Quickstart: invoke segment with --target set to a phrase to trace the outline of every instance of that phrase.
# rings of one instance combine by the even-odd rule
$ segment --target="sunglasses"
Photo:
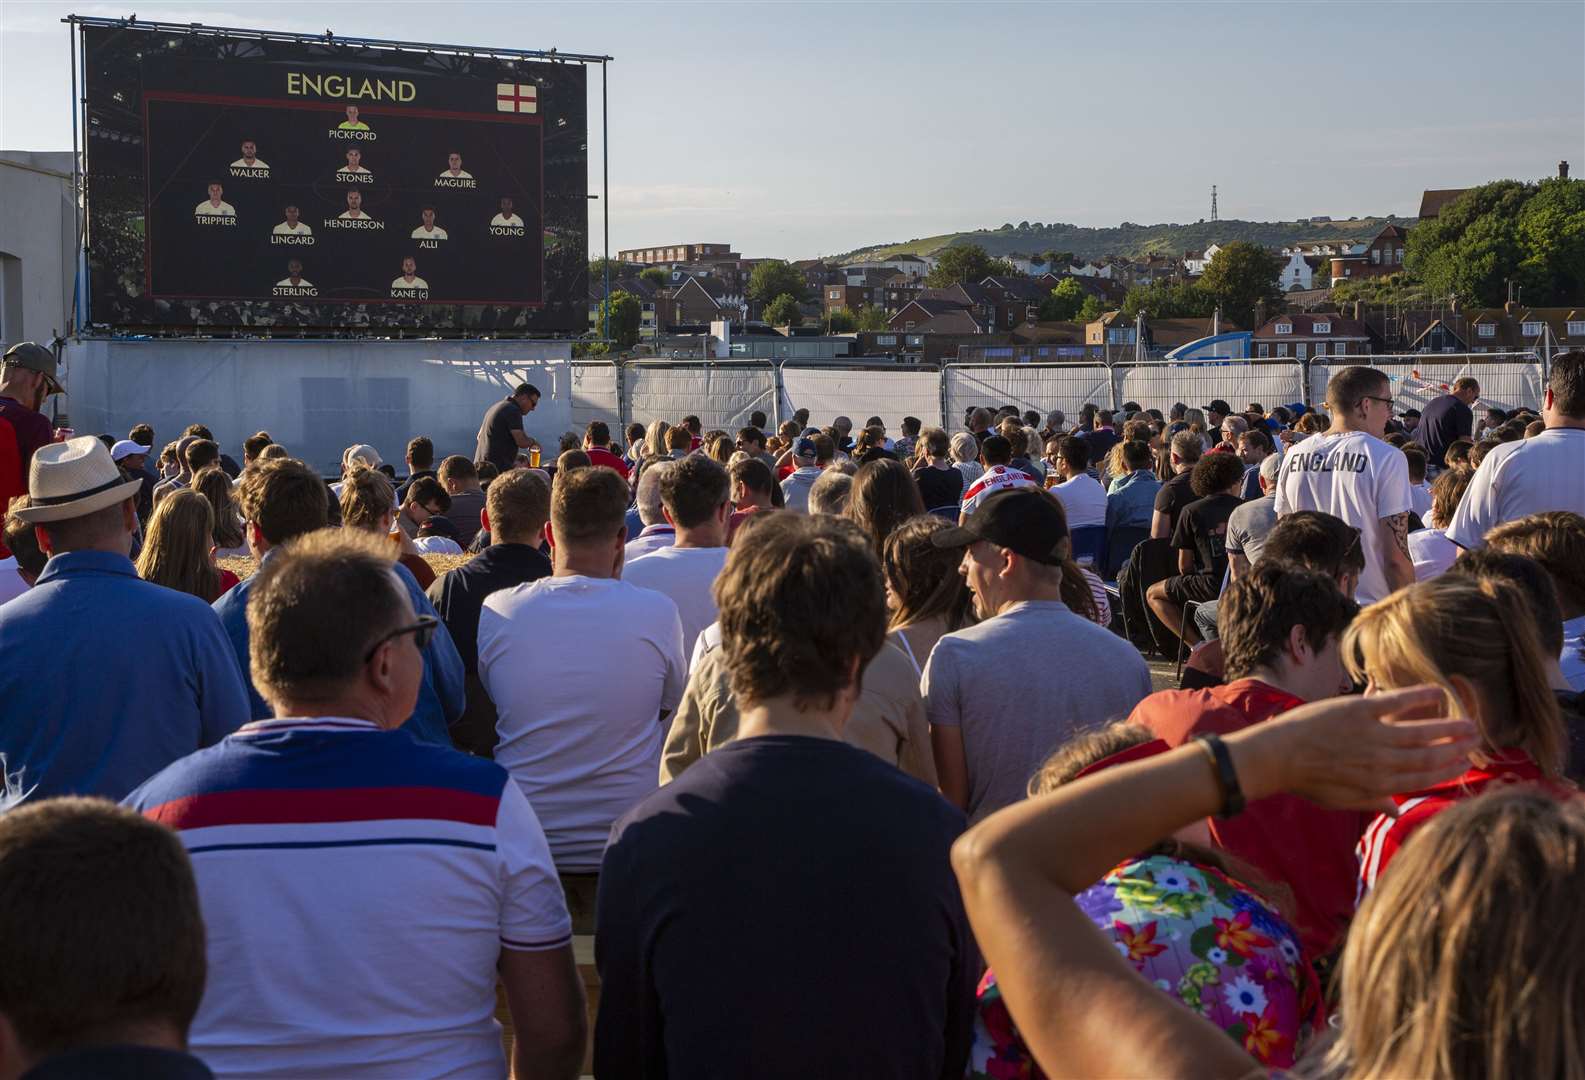
[[[412,624],[399,627],[382,636],[371,645],[364,658],[365,663],[371,661],[378,650],[387,643],[409,633],[413,634],[415,647],[420,650],[427,648],[440,621],[434,616],[423,615],[418,617],[418,621]]]

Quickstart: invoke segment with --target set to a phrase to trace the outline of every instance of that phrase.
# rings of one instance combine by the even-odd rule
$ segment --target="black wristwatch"
[[[1242,812],[1246,803],[1230,753],[1222,739],[1215,733],[1195,735],[1194,739],[1207,753],[1216,772],[1223,794],[1223,806],[1216,816],[1224,821]]]

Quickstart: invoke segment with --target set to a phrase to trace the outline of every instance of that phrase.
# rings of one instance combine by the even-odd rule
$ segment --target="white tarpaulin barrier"
[[[1479,382],[1481,390],[1477,405],[1500,408],[1507,412],[1519,407],[1540,410],[1544,388],[1541,362],[1526,356],[1517,356],[1503,363],[1478,354],[1451,359],[1430,356],[1371,357],[1370,365],[1386,372],[1392,380],[1396,410],[1421,409],[1433,399],[1450,392],[1453,381],[1469,375]],[[1324,392],[1316,401],[1324,400]]]
[[[1165,414],[1173,404],[1180,402],[1199,409],[1217,398],[1226,401],[1237,411],[1249,403],[1259,403],[1267,409],[1304,400],[1304,378],[1301,366],[1292,360],[1263,363],[1230,360],[1180,363],[1158,362],[1117,367],[1117,406],[1133,401],[1145,409],[1157,408]]]
[[[994,409],[1003,405],[1015,405],[1022,411],[1034,410],[1043,414],[1060,408],[1071,420],[1083,404],[1094,403],[1104,408],[1113,408],[1111,372],[1103,365],[1044,365],[1036,364],[976,365],[950,365],[944,369],[946,422],[949,431],[959,430],[967,408],[982,406]]]
[[[933,370],[913,370],[895,367],[885,368],[845,369],[826,366],[804,368],[785,363],[781,368],[782,400],[781,419],[790,418],[798,408],[808,408],[815,422],[823,424],[836,415],[847,415],[858,428],[871,414],[882,417],[890,434],[899,434],[902,417],[914,416],[926,426],[939,426],[941,422],[940,374]]]
[[[345,447],[369,442],[401,471],[407,440],[420,432],[434,439],[437,459],[456,452],[472,457],[483,413],[520,381],[534,383],[544,394],[537,410],[524,418],[524,430],[551,447],[562,432],[573,428],[568,342],[446,342],[234,341],[163,339],[155,340],[77,340],[65,345],[63,371],[70,395],[64,407],[78,433],[110,433],[122,438],[137,423],[151,423],[161,447],[194,421],[207,425],[227,452],[240,459],[242,439],[263,429],[295,455],[329,474],[337,471]]]
[[[675,425],[688,415],[699,416],[704,430],[719,429],[733,432],[747,424],[750,414],[757,409],[771,416],[776,398],[774,369],[769,361],[724,361],[716,362],[682,363],[673,362],[628,364],[624,371],[626,399],[621,418],[623,423],[636,421],[646,424],[661,418]]]
[[[570,366],[569,391],[572,429],[581,435],[588,423],[595,420],[605,421],[610,426],[612,437],[622,442],[624,433],[619,429],[618,418],[623,414],[620,407],[618,369],[616,365],[608,361],[574,361]]]

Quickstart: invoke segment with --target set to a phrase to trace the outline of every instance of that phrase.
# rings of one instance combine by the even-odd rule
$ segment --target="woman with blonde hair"
[[[1449,715],[1473,719],[1482,739],[1466,770],[1454,783],[1395,795],[1398,814],[1379,816],[1360,841],[1360,891],[1370,890],[1409,836],[1435,815],[1494,784],[1530,783],[1559,797],[1571,797],[1576,790],[1562,778],[1569,744],[1558,703],[1551,690],[1533,615],[1519,589],[1506,581],[1447,575],[1401,589],[1363,611],[1345,634],[1341,651],[1350,676],[1367,684],[1367,693],[1427,683],[1441,687]]]
[[[935,644],[942,636],[973,624],[973,596],[959,570],[963,555],[963,548],[941,548],[932,543],[933,534],[953,526],[940,516],[927,514],[904,520],[883,542],[881,559],[889,612],[889,639],[910,657],[920,674]]]
[[[172,492],[156,506],[150,518],[136,566],[139,578],[189,594],[211,604],[239,581],[236,575],[219,567],[214,560],[214,518],[210,502],[202,493],[188,489]]]
[[[979,460],[980,452],[979,443],[975,436],[966,432],[959,432],[951,438],[949,452],[954,465],[963,475],[964,491],[984,474],[984,467]]]
[[[410,539],[395,524],[397,509],[394,489],[387,478],[375,469],[357,467],[348,475],[340,500],[341,519],[343,527],[358,529],[387,536],[398,554],[395,561],[406,567],[416,580],[421,590],[427,590],[436,578],[435,573]]]
[[[243,558],[251,555],[242,520],[235,501],[232,481],[218,465],[211,465],[199,471],[193,478],[192,488],[209,500],[214,516],[213,539],[218,558]]]

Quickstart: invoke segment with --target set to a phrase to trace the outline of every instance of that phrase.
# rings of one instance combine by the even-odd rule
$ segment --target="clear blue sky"
[[[1422,189],[1552,174],[1560,157],[1585,176],[1585,3],[1125,3],[624,3],[425,2],[76,4],[0,0],[0,148],[59,149],[71,147],[67,37],[58,19],[66,12],[190,22],[358,35],[610,53],[612,248],[695,241],[729,242],[747,255],[800,258],[881,242],[1024,220],[1102,225],[1196,220],[1207,215],[1210,186],[1219,185],[1222,217],[1261,219],[1415,212]],[[591,183],[599,185],[600,132],[591,130]],[[591,203],[591,245],[601,247],[598,203]]]

